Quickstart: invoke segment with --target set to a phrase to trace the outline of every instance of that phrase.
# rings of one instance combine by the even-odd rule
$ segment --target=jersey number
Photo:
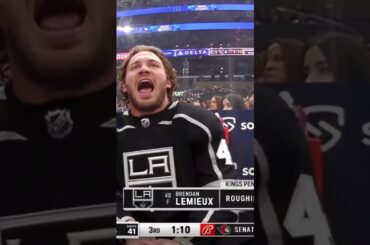
[[[228,165],[234,165],[233,161],[225,139],[221,139],[218,149],[216,154],[219,159],[225,159],[225,164]]]
[[[319,199],[315,190],[312,176],[306,175],[300,175],[290,203],[284,223],[284,225],[292,237],[314,236],[314,245],[331,245],[333,243],[326,217],[321,208]]]

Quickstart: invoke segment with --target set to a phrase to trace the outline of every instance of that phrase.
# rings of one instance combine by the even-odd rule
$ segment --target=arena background
[[[178,78],[178,88],[175,94],[177,99],[186,100],[191,103],[205,104],[214,94],[223,95],[230,93],[240,93],[245,99],[253,87],[254,61],[254,25],[253,21],[254,15],[254,0],[238,0],[228,1],[224,0],[190,1],[176,1],[170,0],[158,1],[154,0],[144,1],[117,0],[117,67],[119,66],[130,48],[138,44],[153,45],[158,47],[165,51],[176,70]],[[121,93],[117,91],[118,107],[123,107]]]

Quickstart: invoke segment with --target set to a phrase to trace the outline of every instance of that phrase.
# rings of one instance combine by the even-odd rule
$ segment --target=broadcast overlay
[[[149,237],[153,236],[158,237],[226,237],[224,236],[233,237],[253,237],[254,231],[254,227],[253,223],[141,223],[135,222],[127,223],[121,222],[123,223],[117,222],[117,239],[132,239],[142,237]]]
[[[254,231],[254,179],[253,150],[253,132],[254,128],[253,117],[253,111],[249,110],[242,111],[219,111],[215,113],[223,120],[223,124],[228,133],[228,145],[229,151],[215,153],[219,157],[231,157],[235,169],[237,173],[236,179],[225,179],[221,181],[217,187],[146,187],[140,186],[140,183],[131,183],[129,187],[124,187],[121,201],[123,210],[134,212],[154,213],[166,211],[171,212],[216,212],[221,211],[238,212],[240,218],[238,222],[205,222],[195,223],[190,221],[186,223],[180,220],[174,223],[164,222],[157,222],[123,221],[118,219],[116,223],[117,229],[117,239],[134,239],[142,237],[254,237]],[[158,162],[151,166],[152,169],[165,168],[164,164]],[[138,172],[130,172],[135,175]]]
[[[254,184],[253,180],[225,180],[223,183],[224,187],[211,189],[207,188],[142,188],[124,188],[124,200],[123,198],[124,209],[129,210],[182,210],[208,210],[213,209],[217,210],[238,209],[253,210],[254,194],[253,196]]]
[[[247,210],[254,211],[254,180],[225,180],[222,184],[221,188],[124,188],[123,202],[125,210],[140,210],[144,211],[167,210],[202,210],[206,211],[211,210]],[[152,223],[125,222],[117,221],[117,239],[123,239],[155,236],[159,237],[184,236],[196,237],[203,236],[228,236],[232,237],[239,236],[253,237],[254,226],[254,222],[244,223]]]

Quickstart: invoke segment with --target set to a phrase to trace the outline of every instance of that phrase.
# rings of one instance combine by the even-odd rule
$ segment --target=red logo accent
[[[216,232],[215,228],[215,224],[200,224],[200,235],[203,236],[214,236]]]
[[[228,225],[224,224],[222,225],[220,226],[222,227],[218,227],[218,229],[222,235],[227,235],[231,233],[231,229]]]

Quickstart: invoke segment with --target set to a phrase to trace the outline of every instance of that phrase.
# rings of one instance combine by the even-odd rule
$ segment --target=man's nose
[[[268,61],[265,66],[266,71],[267,70],[270,70],[274,68],[275,67],[275,63],[271,61]]]
[[[138,72],[143,73],[148,73],[149,71],[149,67],[147,65],[143,65],[140,67],[140,71]]]

